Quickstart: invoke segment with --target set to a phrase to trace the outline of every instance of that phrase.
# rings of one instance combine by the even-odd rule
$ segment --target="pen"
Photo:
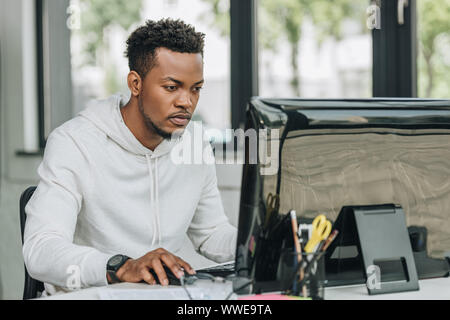
[[[290,213],[292,226],[293,232],[294,241],[295,251],[298,256],[298,262],[302,261],[301,260],[301,248],[300,243],[298,238],[297,221],[296,211],[295,210],[291,210]]]
[[[336,228],[329,236],[320,250],[322,251],[326,251],[329,246],[335,239],[339,232]]]
[[[331,243],[336,237],[338,233],[338,230],[334,230],[328,237],[326,240],[322,240],[317,247],[315,251],[315,252],[319,252],[324,251],[328,248]]]
[[[296,211],[295,210],[291,210],[290,212],[291,220],[294,242],[295,251],[297,255],[297,259],[298,265],[300,265],[302,260],[302,252],[300,244],[298,237],[298,230],[297,228],[298,224],[297,220]],[[302,281],[302,280],[304,276],[303,268],[300,268],[299,280]],[[306,287],[302,285],[302,292],[304,297],[306,297]],[[295,281],[294,284],[296,283]]]

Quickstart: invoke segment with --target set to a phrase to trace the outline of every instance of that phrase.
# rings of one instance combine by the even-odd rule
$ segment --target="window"
[[[260,0],[258,4],[259,71],[259,92],[261,96],[270,97],[335,98],[359,98],[372,96],[372,38],[370,30],[366,25],[368,0],[338,0],[330,2],[325,0],[299,1]]]
[[[446,0],[417,0],[417,12],[418,22],[417,31],[419,43],[418,44],[418,96],[424,98],[449,98],[450,86],[450,52],[450,1]]]
[[[87,101],[94,98],[103,98],[118,92],[129,94],[126,79],[129,71],[127,60],[124,56],[128,36],[135,28],[145,23],[147,19],[156,20],[168,17],[181,20],[194,26],[196,30],[205,33],[204,68],[205,84],[195,114],[194,120],[202,120],[204,126],[219,129],[229,128],[231,119],[230,109],[230,75],[229,1],[201,0],[182,1],[178,0],[131,0],[127,1],[117,0],[71,0],[71,12],[79,12],[79,23],[73,21],[71,40],[72,68],[72,74],[74,89],[74,114],[85,108]]]

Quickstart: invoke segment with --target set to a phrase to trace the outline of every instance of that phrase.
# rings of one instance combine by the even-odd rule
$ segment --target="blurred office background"
[[[252,95],[271,97],[335,98],[404,97],[450,98],[450,0],[411,0],[404,7],[402,24],[399,20],[398,1],[394,0],[244,0],[0,0],[0,285],[0,299],[21,299],[24,275],[19,222],[19,197],[24,188],[38,183],[36,170],[41,160],[46,138],[52,130],[84,109],[90,99],[104,98],[116,92],[128,93],[126,82],[128,67],[124,55],[126,38],[133,30],[148,19],[180,18],[206,34],[205,63],[205,86],[194,118],[202,121],[207,128],[222,130],[243,127],[245,102]],[[241,184],[242,166],[235,164],[218,164],[217,169],[219,185],[225,210],[232,224],[237,225]],[[233,141],[225,136],[217,144],[216,150]]]

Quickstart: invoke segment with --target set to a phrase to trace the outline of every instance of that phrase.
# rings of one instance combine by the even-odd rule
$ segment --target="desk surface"
[[[175,299],[189,299],[181,287],[175,286],[163,287],[158,285],[152,286],[141,283],[120,283],[103,287],[89,288],[73,292],[42,298],[43,299],[74,300],[84,299],[86,300],[109,299],[158,299],[162,300]],[[436,278],[436,279],[419,280],[420,291],[414,291],[388,294],[372,295],[368,295],[365,285],[360,285],[340,287],[335,287],[325,288],[325,300],[450,300],[450,278]],[[231,282],[211,284],[210,280],[198,280],[196,285],[187,287],[193,298],[217,299],[218,300],[225,299],[231,291]],[[208,290],[208,295],[201,297],[198,295],[201,290]],[[236,295],[232,295],[231,299],[237,299]]]
[[[75,291],[68,293],[64,293],[40,298],[40,299],[63,300],[99,300],[103,299],[108,300],[132,300],[136,299],[141,300],[190,300],[187,292],[180,286],[170,286],[164,287],[160,285],[149,285],[145,283],[119,283],[101,287],[93,287]],[[230,281],[224,282],[213,282],[210,280],[197,280],[194,285],[188,285],[187,290],[194,300],[209,300],[213,299],[218,300],[223,300],[231,294],[232,290],[232,284]],[[231,299],[236,299],[236,295],[233,293]]]
[[[419,291],[412,291],[396,293],[372,295],[368,295],[367,289],[365,285],[362,285],[335,287],[326,288],[325,295],[325,299],[330,300],[450,300],[450,277],[445,278],[440,278],[423,280],[419,280]]]

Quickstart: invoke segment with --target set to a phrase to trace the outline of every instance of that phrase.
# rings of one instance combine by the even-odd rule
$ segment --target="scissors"
[[[314,219],[312,225],[313,228],[311,233],[311,237],[304,248],[305,252],[309,253],[313,252],[314,248],[323,240],[327,239],[331,231],[332,227],[331,222],[327,220],[325,215],[321,214]]]
[[[269,224],[270,219],[273,213],[273,212],[278,211],[279,207],[279,197],[276,193],[276,195],[274,195],[271,193],[269,193],[267,197],[266,204],[267,202],[267,210],[265,222],[265,227],[267,228]]]

